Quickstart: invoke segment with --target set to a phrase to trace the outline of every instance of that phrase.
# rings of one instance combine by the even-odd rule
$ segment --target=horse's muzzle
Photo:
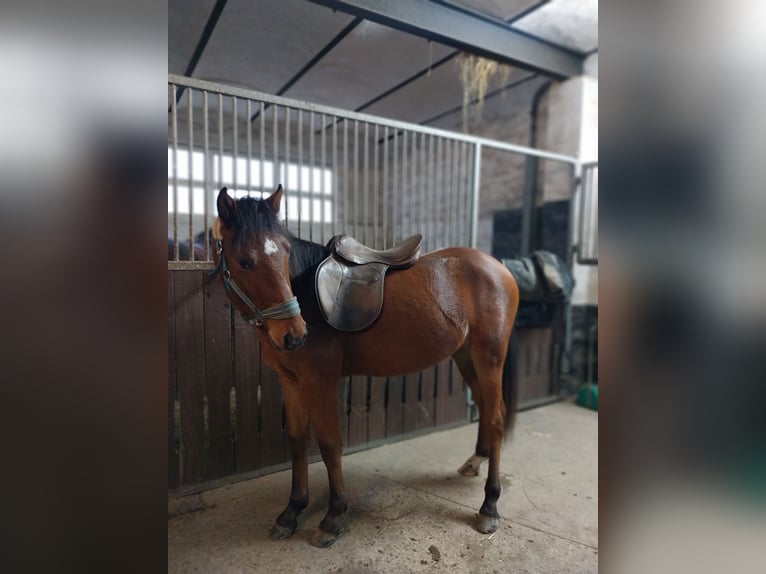
[[[284,335],[284,343],[283,350],[294,350],[300,348],[304,344],[307,335],[305,334],[301,337],[296,337],[291,333],[289,332]]]

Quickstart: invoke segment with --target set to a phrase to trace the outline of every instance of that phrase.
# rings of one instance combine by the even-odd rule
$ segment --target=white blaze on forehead
[[[278,252],[278,247],[276,243],[271,239],[266,239],[264,243],[264,251],[266,255],[272,255]]]

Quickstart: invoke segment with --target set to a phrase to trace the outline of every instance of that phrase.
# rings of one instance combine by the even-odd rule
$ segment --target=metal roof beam
[[[454,9],[445,5],[423,0],[308,0],[318,4],[437,42],[474,54],[561,79],[582,74],[583,62],[582,56],[569,50],[555,46],[499,22],[495,23]]]

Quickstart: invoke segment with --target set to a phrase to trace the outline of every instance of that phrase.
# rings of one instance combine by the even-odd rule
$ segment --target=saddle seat
[[[375,250],[361,243],[349,236],[338,236],[334,242],[334,251],[347,261],[355,264],[382,263],[393,268],[403,268],[408,267],[415,263],[419,257],[422,240],[422,235],[418,234],[410,237],[397,246],[384,250]]]
[[[382,309],[384,294],[384,280],[388,269],[404,269],[415,264],[419,258],[422,236],[418,234],[407,239],[398,246],[385,250],[374,250],[348,236],[336,236],[329,243],[332,253],[318,266],[315,278],[315,289],[320,310],[325,320],[334,328],[344,331],[358,331],[369,327],[378,317]]]

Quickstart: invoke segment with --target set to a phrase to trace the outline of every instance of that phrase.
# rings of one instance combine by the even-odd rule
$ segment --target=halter
[[[262,311],[253,302],[235,282],[231,277],[231,273],[226,264],[225,256],[223,254],[223,244],[221,239],[216,239],[216,249],[218,257],[218,262],[215,268],[209,275],[214,276],[221,272],[224,285],[229,293],[235,293],[239,298],[250,310],[252,315],[248,317],[242,314],[245,321],[258,327],[263,327],[265,319],[288,319],[300,314],[300,307],[296,297],[294,296],[282,303]]]

